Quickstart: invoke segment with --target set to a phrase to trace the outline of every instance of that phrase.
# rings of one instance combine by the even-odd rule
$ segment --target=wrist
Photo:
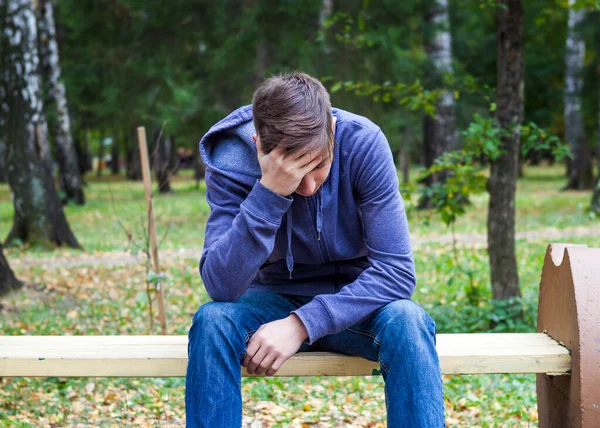
[[[308,333],[306,328],[304,324],[300,318],[294,313],[292,313],[288,318],[294,323],[299,334],[302,340],[303,341],[307,339],[308,337]]]
[[[290,195],[288,194],[282,193],[280,189],[279,189],[268,181],[263,178],[259,180],[262,185],[272,192],[277,194],[280,196],[284,197],[288,197]]]

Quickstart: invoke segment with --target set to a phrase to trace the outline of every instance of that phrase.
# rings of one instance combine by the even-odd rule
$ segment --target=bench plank
[[[157,336],[0,336],[0,377],[26,376],[31,377],[174,377],[185,376],[187,361],[187,336],[183,335]],[[569,350],[544,333],[512,333],[502,334],[479,333],[475,334],[437,334],[437,347],[443,374],[519,373],[545,373],[555,375],[569,373],[571,366],[571,359]],[[323,376],[372,375],[375,369],[379,370],[379,364],[362,358],[327,352],[297,353],[283,364],[276,376]],[[248,376],[246,369],[242,367],[242,376]]]

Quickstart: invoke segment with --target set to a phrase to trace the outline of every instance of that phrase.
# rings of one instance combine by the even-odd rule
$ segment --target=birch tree
[[[496,118],[502,128],[510,131],[509,135],[501,138],[501,149],[503,153],[492,163],[488,188],[490,195],[488,215],[488,240],[493,300],[502,300],[521,296],[515,249],[515,201],[516,185],[519,163],[520,125],[523,119],[524,109],[524,79],[523,4],[522,0],[499,0],[497,10],[497,84],[496,101],[497,107]]]
[[[426,114],[423,123],[423,152],[426,169],[431,167],[437,158],[446,152],[457,148],[456,111],[454,94],[448,90],[444,90],[436,108],[435,117]],[[431,29],[425,45],[425,49],[431,61],[438,79],[445,74],[452,74],[452,39],[448,11],[448,0],[431,0],[425,15],[425,24]],[[445,180],[444,172],[437,172],[428,177],[426,184],[431,185]],[[429,202],[426,198],[421,201],[421,208],[429,207]]]
[[[323,32],[323,36],[322,45],[323,43],[322,51],[324,55],[329,55],[333,52],[327,41],[327,33],[325,28],[327,21],[331,16],[333,12],[333,6],[334,8],[333,0],[321,0],[321,7],[319,13],[319,29]]]
[[[16,289],[22,286],[22,284],[15,276],[4,256],[1,242],[0,244],[0,296],[3,296],[11,290]],[[0,84],[0,169],[0,177],[5,177],[4,150],[3,130],[5,125],[4,118],[6,115],[6,110],[7,106],[2,101],[4,98],[3,94],[4,86]],[[5,0],[0,0],[0,35],[4,32],[6,13],[7,12]],[[0,66],[2,65],[3,51],[3,45],[0,37]]]
[[[572,159],[568,168],[568,182],[565,189],[583,190],[593,188],[593,175],[591,155],[585,133],[581,104],[581,92],[583,84],[582,70],[584,66],[585,48],[585,43],[578,28],[585,16],[585,9],[573,9],[575,0],[569,0],[568,19],[568,25],[565,56],[564,120],[565,124],[565,138],[571,149]]]
[[[82,181],[78,166],[77,156],[71,134],[71,128],[67,102],[65,86],[61,81],[61,70],[58,47],[56,39],[56,29],[54,17],[54,8],[52,0],[38,0],[38,21],[40,56],[43,76],[47,87],[46,112],[50,106],[55,107],[56,119],[50,128],[56,148],[60,174],[60,187],[64,191],[67,200],[72,200],[81,206],[85,201],[82,185]]]
[[[3,0],[5,16],[4,24],[0,38],[1,65],[0,70],[0,114],[3,125],[1,131],[6,148],[5,158],[9,185],[11,189],[15,214],[12,228],[7,239],[8,243],[15,240],[45,247],[57,245],[68,245],[74,247],[80,247],[67,222],[54,184],[46,123],[43,108],[40,83],[36,17],[31,0]]]

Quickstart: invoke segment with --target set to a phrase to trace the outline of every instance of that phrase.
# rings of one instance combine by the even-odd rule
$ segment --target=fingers
[[[272,149],[272,151],[267,154],[264,152],[260,138],[255,134],[252,136],[255,143],[256,144],[257,152],[260,158],[264,156],[271,156],[284,157],[285,155],[285,148],[279,145]]]
[[[249,362],[247,368],[247,372],[250,374],[254,374],[259,366],[263,361],[267,355],[267,351],[266,351],[265,347],[261,347],[254,355]],[[258,371],[257,374],[259,374]]]
[[[319,165],[323,160],[323,155],[318,155],[310,160],[310,161],[298,169],[300,170],[302,174],[305,174],[313,169]]]
[[[253,374],[260,375],[266,372],[271,366],[280,356],[278,352],[271,346],[264,343],[260,338],[252,340],[248,343],[246,354],[241,365],[247,368],[248,374]],[[256,335],[251,338],[255,339]]]
[[[311,155],[310,151],[306,149],[298,149],[287,154],[286,156],[286,160],[288,159],[291,161],[301,161],[301,159]]]
[[[280,358],[275,359],[275,360],[271,366],[266,372],[266,375],[271,376],[273,376],[279,369],[285,360],[286,359]]]
[[[270,368],[273,363],[277,358],[273,353],[268,353],[262,361],[258,366],[254,373],[257,375],[260,375],[264,373]]]
[[[257,331],[252,337],[248,344],[247,343],[247,348],[246,355],[242,363],[243,367],[248,367],[248,365],[260,347],[260,341],[254,339],[258,336],[256,336]]]

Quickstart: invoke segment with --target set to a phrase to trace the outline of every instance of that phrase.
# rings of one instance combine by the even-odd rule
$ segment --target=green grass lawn
[[[439,332],[487,331],[490,317],[507,318],[497,330],[534,331],[537,312],[537,296],[543,256],[549,242],[548,231],[564,230],[560,241],[598,246],[595,235],[576,233],[582,230],[599,230],[600,222],[586,214],[591,194],[559,191],[565,182],[562,167],[529,167],[517,186],[517,231],[539,233],[517,241],[519,268],[526,320],[518,323],[510,322],[511,315],[490,306],[489,272],[485,240],[460,241],[455,259],[450,242],[435,242],[449,234],[436,216],[411,212],[410,223],[419,283],[413,299],[426,308],[437,322]],[[46,252],[33,248],[8,248],[5,252],[17,275],[28,284],[23,289],[2,299],[0,313],[0,334],[148,334],[148,303],[144,296],[145,269],[143,265],[66,267],[17,263],[20,258],[81,258],[81,252],[62,249]],[[184,378],[158,379],[50,378],[46,379],[2,378],[0,384],[0,426],[184,426]],[[244,419],[247,426],[295,426],[385,426],[383,379],[375,377],[346,377],[264,378],[243,380]],[[444,376],[447,426],[537,426],[535,375],[489,375],[485,376]],[[67,217],[88,258],[100,257],[111,251],[120,251],[128,247],[126,230],[133,233],[134,241],[141,239],[141,222],[145,215],[143,185],[106,177],[88,176],[86,207],[66,206]],[[168,232],[161,245],[161,250],[202,249],[204,226],[209,212],[202,183],[198,189],[187,171],[174,181],[175,194],[155,197],[158,237]],[[197,258],[165,258],[160,262],[168,276],[166,302],[169,334],[186,334],[193,314],[208,299],[197,272]],[[487,196],[481,195],[474,198],[465,216],[454,227],[457,234],[485,234]],[[7,184],[0,184],[0,237],[6,237],[11,225],[13,209]],[[477,290],[478,299],[469,299],[469,289]]]

